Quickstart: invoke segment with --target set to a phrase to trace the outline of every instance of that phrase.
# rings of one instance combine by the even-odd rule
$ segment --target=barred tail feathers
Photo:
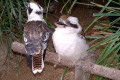
[[[38,73],[36,72],[41,73],[44,67],[43,57],[42,54],[38,54],[36,55],[32,55],[32,70],[34,74]]]

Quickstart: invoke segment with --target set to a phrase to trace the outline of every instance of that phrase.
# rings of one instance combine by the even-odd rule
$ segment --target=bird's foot
[[[61,59],[59,56],[58,61],[54,66],[55,67],[57,67],[58,64],[59,66]]]

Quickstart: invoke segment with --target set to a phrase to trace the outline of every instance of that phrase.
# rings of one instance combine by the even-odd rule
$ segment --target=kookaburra
[[[26,50],[27,61],[32,70],[32,71],[34,74],[38,73],[36,72],[41,73],[44,67],[44,60],[43,60],[45,56],[46,49],[49,36],[49,30],[48,26],[44,20],[43,17],[43,9],[39,4],[32,2],[28,3],[26,2],[25,4],[27,9],[27,13],[28,19],[25,25],[24,26],[23,36]]]
[[[77,60],[84,59],[88,54],[87,49],[89,48],[88,44],[87,44],[85,39],[83,35],[82,34],[82,27],[80,26],[78,18],[72,16],[68,16],[64,15],[60,17],[59,21],[55,23],[55,24],[57,28],[56,27],[55,31],[52,36],[54,47],[59,58],[59,62],[62,59],[66,59],[72,61],[72,62],[76,62]]]

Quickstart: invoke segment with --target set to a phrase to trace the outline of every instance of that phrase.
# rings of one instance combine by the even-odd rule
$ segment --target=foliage
[[[108,0],[108,2],[104,5],[102,5],[95,3],[92,2],[91,5],[92,5],[102,8],[99,13],[94,13],[95,18],[85,30],[84,32],[87,32],[91,26],[95,23],[99,22],[100,23],[104,23],[107,25],[105,26],[100,26],[96,25],[95,27],[101,29],[101,31],[108,32],[114,32],[114,33],[104,36],[86,36],[86,38],[89,38],[94,40],[90,42],[93,43],[95,41],[100,39],[101,41],[99,42],[89,49],[90,50],[99,47],[103,44],[105,44],[104,48],[99,52],[99,54],[100,56],[96,62],[98,64],[111,67],[115,67],[119,69],[120,67],[119,62],[119,58],[120,56],[117,55],[118,51],[120,51],[120,35],[120,31],[119,27],[115,27],[119,29],[118,30],[114,30],[112,29],[114,24],[119,24],[118,22],[120,19],[120,18],[118,18],[115,20],[111,22],[100,22],[99,19],[104,18],[106,16],[120,16],[120,9],[116,7],[110,7],[109,5],[110,3],[114,3],[120,5],[120,3],[112,0]],[[11,51],[11,42],[16,40],[18,41],[22,41],[22,34],[23,26],[22,28],[23,23],[25,23],[27,18],[26,14],[26,10],[24,4],[27,0],[1,0],[0,3],[0,22],[0,42],[1,40],[0,48],[3,47],[3,51],[5,52],[4,47],[5,47],[4,42],[5,37],[6,39],[7,47],[8,49],[7,54],[6,63],[10,63],[9,62]],[[78,3],[77,0],[74,0],[69,9],[68,8],[66,5],[70,2],[72,2],[72,0],[61,0],[61,1],[63,4],[63,8],[65,8],[66,13],[68,16],[75,4]],[[46,22],[50,25],[52,29],[56,28],[47,20],[48,12],[46,12],[46,19],[45,17]],[[106,78],[98,76],[97,76],[96,80],[103,80]],[[45,7],[47,8],[48,6],[48,0],[44,0]],[[65,68],[65,71],[64,71],[62,76],[61,79],[62,80],[66,72],[67,68]],[[19,68],[20,58],[18,55],[18,70],[19,72]],[[91,1],[89,0],[88,0],[89,2]],[[95,0],[91,0],[93,1]],[[106,10],[106,14],[105,12]]]
[[[103,65],[109,67],[118,68],[118,69],[120,68],[119,65],[120,67],[119,63],[119,59],[120,55],[117,54],[120,52],[120,30],[119,25],[117,26],[113,26],[116,24],[119,24],[120,17],[119,19],[120,13],[119,8],[115,7],[109,6],[112,2],[113,3],[120,5],[120,3],[119,2],[111,1],[113,0],[108,0],[108,1],[105,5],[105,6],[95,3],[91,3],[95,6],[102,8],[100,12],[99,13],[95,13],[92,15],[96,16],[94,20],[91,23],[86,29],[85,32],[95,23],[99,21],[99,19],[104,18],[106,16],[117,16],[119,17],[111,22],[109,22],[105,23],[107,25],[105,26],[100,26],[96,25],[95,27],[101,29],[101,31],[108,32],[108,33],[111,32],[111,34],[104,36],[87,36],[90,38],[94,38],[94,41],[101,39],[103,39],[88,50],[90,50],[93,49],[97,47],[101,47],[99,46],[104,45],[104,47],[99,53],[100,56],[99,57],[97,61],[95,62],[98,64]],[[97,76],[96,80],[105,80],[106,78],[99,76]],[[104,22],[98,22],[100,23],[104,23]],[[106,10],[106,14],[105,12]],[[92,78],[91,80],[93,80]]]
[[[7,55],[5,63],[8,65],[11,53],[11,42],[16,40],[18,41],[22,41],[22,22],[23,24],[26,20],[26,15],[24,15],[24,13],[26,14],[26,9],[25,11],[24,5],[23,3],[27,1],[25,0],[1,0],[0,3],[0,9],[1,7],[0,12],[1,13],[0,16],[1,16],[0,19],[1,24],[0,25],[0,32],[1,42],[0,46],[3,47],[3,51],[5,52],[4,47],[5,46],[4,44],[6,41],[7,45]],[[19,60],[18,62],[18,71],[19,69]],[[20,58],[20,56],[18,56],[18,61]]]

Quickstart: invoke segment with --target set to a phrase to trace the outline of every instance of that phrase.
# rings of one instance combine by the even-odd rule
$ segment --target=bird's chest
[[[87,45],[85,40],[79,36],[78,37],[77,33],[73,34],[67,34],[57,31],[56,30],[53,34],[52,39],[53,37],[53,42],[56,52],[57,54],[58,52],[58,55],[62,58],[67,59],[73,61],[73,62],[78,60],[79,59],[83,59],[86,55],[87,57],[87,53],[86,50],[88,49],[88,45]]]
[[[53,43],[55,46],[55,48],[58,54],[59,53],[61,55],[65,55],[63,56],[68,55],[66,56],[70,55],[73,55],[73,53],[77,47],[78,42],[79,44],[78,38],[76,34],[64,34],[60,33],[62,34],[56,33],[54,33],[53,38]],[[67,53],[67,54],[66,55],[66,53]]]

